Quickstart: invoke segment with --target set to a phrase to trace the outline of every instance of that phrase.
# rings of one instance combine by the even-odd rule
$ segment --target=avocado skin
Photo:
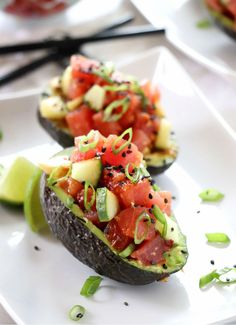
[[[58,127],[57,126],[57,125],[48,119],[44,118],[40,113],[39,108],[37,111],[37,117],[40,124],[54,140],[64,148],[70,147],[74,145],[74,138],[68,133],[67,133],[62,129]]]
[[[93,269],[98,273],[120,282],[126,283],[132,285],[142,285],[151,283],[162,279],[170,275],[167,273],[160,274],[143,270],[135,267],[127,263],[121,258],[113,253],[107,245],[90,231],[82,220],[77,217],[66,207],[64,205],[50,188],[46,186],[46,177],[44,173],[41,179],[41,202],[45,217],[52,232],[72,254],[76,258]]]

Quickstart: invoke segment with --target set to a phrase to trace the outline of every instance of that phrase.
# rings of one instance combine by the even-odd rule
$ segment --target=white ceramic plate
[[[199,0],[172,0],[168,1],[156,0],[148,0],[144,1],[140,0],[131,0],[134,4],[147,19],[154,25],[159,27],[161,23],[168,29],[166,35],[169,41],[186,54],[206,66],[215,71],[235,80],[236,76],[236,62],[235,58],[236,46],[236,42],[231,39],[215,26],[213,26],[207,29],[200,29],[196,27],[196,23],[204,19],[208,18],[208,13],[204,6],[203,1]]]
[[[123,67],[123,71],[134,74],[140,78],[153,78],[160,86],[163,103],[176,131],[180,148],[180,154],[177,162],[163,175],[158,178],[158,184],[164,189],[171,190],[176,199],[172,202],[175,213],[181,227],[187,238],[190,257],[184,271],[171,276],[168,282],[158,282],[145,286],[136,287],[122,284],[105,278],[95,296],[89,299],[82,297],[79,293],[82,285],[88,276],[94,274],[93,270],[77,261],[62,245],[50,236],[40,236],[30,232],[25,223],[22,213],[0,207],[0,236],[1,240],[0,251],[1,260],[0,277],[0,292],[1,302],[18,324],[72,324],[67,315],[69,308],[75,304],[82,304],[87,310],[86,316],[81,320],[81,324],[203,324],[207,324],[236,316],[235,306],[236,302],[235,286],[228,287],[212,286],[207,290],[200,290],[198,286],[199,278],[213,269],[235,265],[236,225],[235,213],[236,181],[235,176],[236,154],[236,135],[200,94],[190,79],[172,55],[164,48],[157,48],[138,57],[129,64]],[[16,100],[15,109],[11,111],[6,108],[14,105],[14,99],[10,104],[1,101],[1,113],[6,112],[1,121],[3,126],[11,121],[14,126],[27,119],[26,123],[19,124],[13,140],[11,136],[12,130],[4,129],[4,139],[0,146],[4,146],[1,154],[10,154],[36,144],[46,142],[45,133],[39,129],[34,117],[30,127],[35,128],[35,133],[29,128],[28,111],[25,107],[35,113],[37,97]],[[225,199],[217,204],[202,204],[197,196],[200,190],[207,187],[216,187],[225,193]],[[216,231],[226,232],[231,238],[231,244],[225,248],[216,248],[206,244],[204,233]],[[36,160],[57,150],[56,146],[47,144],[27,151],[23,154]],[[0,161],[9,162],[10,158],[5,156]],[[210,263],[210,259],[215,261],[214,268]],[[33,250],[36,244],[41,251]],[[130,306],[124,305],[125,300]]]

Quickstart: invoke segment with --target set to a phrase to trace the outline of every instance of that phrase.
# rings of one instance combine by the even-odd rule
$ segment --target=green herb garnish
[[[153,209],[153,213],[157,220],[162,224],[163,228],[161,234],[162,237],[165,237],[166,236],[167,228],[167,223],[166,218],[164,214],[161,210],[156,204]]]
[[[138,168],[132,163],[128,163],[125,168],[125,174],[128,179],[133,183],[137,183],[139,181],[141,174],[140,168]],[[133,171],[132,176],[129,172],[130,165],[131,167],[132,165]]]
[[[196,23],[196,27],[200,29],[206,29],[211,27],[212,25],[211,21],[207,19],[203,19],[201,20]]]
[[[89,277],[88,277],[83,285],[82,289],[81,289],[80,293],[82,296],[89,297],[95,294],[95,293],[98,289],[103,278],[99,276],[91,276]]]
[[[226,267],[220,270],[214,270],[200,278],[199,283],[199,287],[202,288],[209,284],[213,282],[227,285],[236,283],[236,268],[233,267],[233,268]]]
[[[76,305],[72,307],[69,312],[69,318],[74,321],[79,321],[84,315],[86,311],[84,307],[80,305]]]
[[[98,138],[91,142],[90,143],[91,138],[92,138],[97,134],[93,131],[94,130],[90,131],[88,135],[86,137],[85,135],[80,137],[79,144],[79,151],[82,152],[86,152],[90,150],[95,148],[96,147],[98,142]]]
[[[105,108],[104,112],[104,116],[103,120],[106,121],[111,122],[115,122],[117,121],[125,114],[129,107],[130,99],[129,97],[125,97],[125,98],[118,100],[114,101]],[[121,111],[118,113],[113,114],[113,111],[121,106]]]
[[[126,130],[118,137],[116,139],[113,143],[112,146],[112,150],[114,154],[118,154],[119,153],[126,147],[131,143],[132,135],[133,137],[132,128],[130,128]],[[129,137],[127,141],[121,145],[122,146],[116,147],[116,146],[127,134]]]
[[[222,200],[224,198],[224,194],[222,194],[222,193],[215,189],[209,188],[211,189],[207,189],[203,191],[199,194],[199,197],[204,201],[212,202],[216,202]]]
[[[148,233],[149,228],[151,224],[151,218],[148,213],[146,213],[145,211],[141,213],[137,219],[135,225],[134,238],[134,242],[135,244],[139,244],[143,242],[146,238]],[[147,221],[146,225],[147,225],[146,229],[142,237],[140,238],[138,238],[138,230],[140,222],[142,222],[143,221]]]
[[[222,243],[226,244],[230,242],[230,238],[224,233],[206,233],[205,235],[209,243]]]
[[[119,257],[120,256],[124,258],[128,257],[134,250],[135,249],[135,245],[136,244],[132,243],[128,245],[124,250],[119,253]]]

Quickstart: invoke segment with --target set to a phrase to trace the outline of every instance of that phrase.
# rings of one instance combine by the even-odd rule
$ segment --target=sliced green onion
[[[196,23],[196,27],[200,29],[206,29],[212,26],[212,25],[211,21],[207,19],[202,19],[204,20],[201,20]]]
[[[119,257],[120,256],[124,258],[128,257],[135,249],[135,245],[136,244],[132,243],[126,247],[123,251],[119,253]]]
[[[214,281],[217,283],[228,285],[231,284],[235,284],[236,282],[236,268],[233,267],[233,268],[226,267],[220,270],[215,270],[208,274],[200,278],[199,283],[199,287],[202,288],[208,284]]]
[[[49,186],[53,186],[57,183],[66,179],[70,176],[72,168],[72,165],[71,165],[68,170],[66,174],[65,175],[65,176],[57,178],[59,177],[57,176],[59,172],[62,168],[61,166],[55,167],[50,174],[47,180],[47,182]]]
[[[140,170],[140,169],[136,167],[133,163],[128,163],[125,168],[125,174],[128,179],[133,183],[137,183],[139,180],[141,175]],[[129,167],[132,165],[134,172],[133,176],[132,174],[131,176],[129,172]]]
[[[129,107],[130,99],[129,97],[125,97],[125,98],[118,100],[114,101],[105,108],[104,112],[104,116],[103,120],[105,121],[112,122],[118,121],[128,109]],[[119,113],[112,114],[113,112],[113,110],[118,109],[116,108],[121,107],[121,112]]]
[[[106,91],[117,92],[121,91],[125,91],[129,89],[129,85],[127,84],[123,84],[119,85],[108,85],[103,87]]]
[[[215,280],[217,275],[216,270],[213,270],[212,272],[205,275],[200,278],[199,283],[199,287],[202,288]]]
[[[126,130],[118,137],[117,138],[113,143],[112,146],[112,150],[114,154],[116,154],[120,153],[123,149],[131,143],[131,141],[133,134],[132,132],[132,128],[130,128]],[[127,141],[117,148],[116,146],[118,142],[124,138],[128,133],[129,137]]]
[[[95,201],[96,193],[94,188],[92,184],[87,181],[85,182],[84,193],[84,205],[86,210],[89,211],[93,205]],[[88,191],[89,187],[91,188],[93,193],[92,194],[91,200],[89,202],[88,199]]]
[[[94,70],[93,71],[94,74],[102,78],[106,81],[110,83],[113,83],[113,80],[111,79],[111,75],[114,71],[114,65],[107,62],[106,64],[102,64],[98,69]]]
[[[145,211],[141,213],[137,219],[135,224],[134,239],[134,243],[138,245],[139,244],[143,242],[146,239],[151,222],[151,218],[148,213],[146,213]],[[141,221],[145,221],[145,220],[149,221],[147,223],[146,231],[145,232],[141,238],[138,238],[138,232],[139,224]]]
[[[150,174],[144,166],[142,166],[141,168],[140,166],[140,171],[143,177],[144,176],[147,178],[151,177]]]
[[[79,321],[84,315],[86,311],[84,307],[80,305],[76,305],[72,307],[69,312],[69,318],[74,321]]]
[[[95,148],[96,147],[99,140],[98,138],[91,142],[89,142],[90,140],[90,138],[94,136],[95,133],[92,129],[87,136],[84,136],[86,135],[80,137],[79,146],[79,151],[82,152],[86,152],[90,150]]]
[[[210,189],[212,188],[208,189],[207,189],[203,191],[199,194],[199,197],[204,201],[212,202],[216,202],[222,200],[224,198],[224,194],[223,194],[217,190],[215,189]]]
[[[156,204],[153,209],[153,213],[156,218],[163,226],[163,227],[162,231],[161,236],[164,237],[166,236],[167,228],[167,223],[166,218],[164,214],[161,210]]]
[[[66,198],[66,206],[70,209],[71,209],[74,203],[74,201],[73,197],[69,196]]]
[[[153,184],[152,187],[155,192],[159,192],[161,190],[159,186],[157,184]]]
[[[99,276],[91,276],[89,277],[88,277],[83,285],[82,289],[81,289],[80,293],[82,296],[89,297],[95,294],[95,293],[98,289],[103,278]]]
[[[223,233],[206,233],[205,235],[209,243],[222,243],[226,244],[230,242],[230,239],[227,234]]]
[[[1,129],[0,132],[0,142],[3,138],[3,133]]]

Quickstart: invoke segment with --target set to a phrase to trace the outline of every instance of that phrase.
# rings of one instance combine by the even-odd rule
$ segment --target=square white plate
[[[202,0],[171,0],[167,1],[159,0],[132,0],[133,3],[139,10],[153,25],[158,27],[162,25],[166,26],[166,36],[168,40],[180,50],[195,60],[216,72],[221,74],[235,82],[236,78],[236,62],[235,58],[236,42],[223,33],[220,29],[213,25],[209,28],[203,29],[197,28],[196,24],[200,21],[210,18]]]
[[[123,284],[105,278],[98,292],[90,299],[80,296],[79,292],[86,278],[95,273],[91,269],[79,262],[57,241],[51,236],[41,236],[30,232],[25,223],[22,213],[0,206],[0,254],[1,258],[0,279],[0,292],[1,302],[18,324],[72,324],[67,315],[69,309],[75,304],[82,304],[87,310],[86,316],[79,323],[84,324],[207,324],[236,316],[236,303],[235,286],[225,287],[214,285],[206,290],[200,290],[198,286],[199,278],[213,269],[236,264],[235,250],[236,240],[235,198],[236,194],[236,135],[200,94],[191,80],[169,51],[162,48],[156,48],[141,55],[121,69],[140,78],[152,78],[160,87],[164,106],[176,132],[180,151],[178,161],[163,175],[157,178],[158,184],[164,189],[170,190],[176,198],[173,202],[173,208],[178,221],[187,238],[190,257],[184,271],[171,276],[167,282],[157,282],[149,285],[136,287]],[[9,154],[47,141],[44,131],[40,130],[34,117],[36,109],[37,96],[0,102],[1,124],[7,126],[4,130],[4,140],[0,145],[1,155]],[[215,187],[225,193],[225,199],[217,204],[203,204],[198,197],[199,192],[205,187]],[[216,231],[225,232],[231,237],[231,244],[225,248],[216,248],[207,244],[204,233]],[[24,155],[34,160],[59,149],[54,145],[47,144],[24,152]],[[10,157],[2,157],[0,161],[8,162]],[[28,119],[29,109],[32,117],[31,126]],[[210,260],[216,261],[214,266],[210,265]],[[10,123],[15,131],[7,127]],[[40,251],[33,249],[36,244]],[[125,300],[130,306],[124,305]]]

